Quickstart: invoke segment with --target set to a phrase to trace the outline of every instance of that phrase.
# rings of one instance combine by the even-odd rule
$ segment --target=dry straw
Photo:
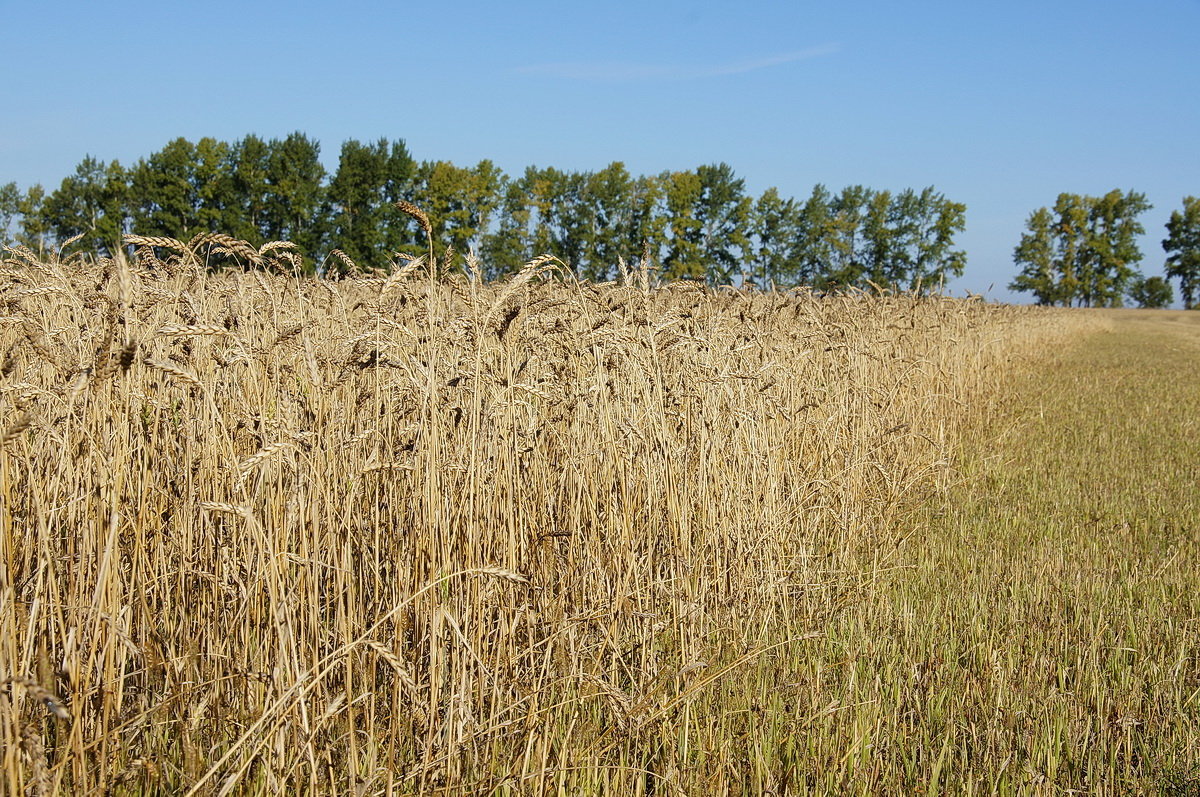
[[[426,236],[428,249],[428,257],[427,262],[429,266],[431,275],[436,274],[437,259],[434,252],[433,228],[429,217],[416,205],[406,200],[400,200],[394,203],[397,208],[417,221],[420,227]]]
[[[175,324],[168,324],[159,328],[155,334],[171,337],[226,335],[230,332],[222,325],[210,324],[191,324],[187,325]]]
[[[336,248],[330,251],[330,255],[341,261],[349,273],[353,274],[357,274],[361,273],[355,261],[341,250]]]
[[[157,359],[146,359],[146,365],[163,372],[185,383],[197,388],[201,388],[203,384],[192,372],[173,363],[168,361]]]
[[[34,425],[36,417],[32,410],[26,410],[4,433],[0,440],[0,448],[6,447]]]
[[[11,247],[6,267],[18,272],[0,328],[0,396],[7,428],[0,439],[1,663],[8,673],[33,673],[72,715],[72,727],[23,739],[30,718],[0,709],[0,749],[11,750],[0,778],[15,795],[49,784],[61,793],[341,792],[647,794],[671,781],[690,794],[737,784],[734,791],[901,791],[899,760],[858,755],[861,740],[898,752],[931,693],[906,680],[887,681],[904,703],[894,712],[842,709],[809,721],[835,695],[872,682],[853,663],[888,640],[846,636],[898,561],[917,497],[939,494],[964,415],[986,398],[1003,362],[1069,338],[1065,326],[1040,312],[916,296],[812,297],[805,293],[721,292],[657,282],[648,254],[628,264],[620,285],[584,285],[554,256],[533,257],[502,282],[485,283],[483,264],[467,253],[465,274],[439,279],[432,222],[416,204],[396,204],[423,230],[429,250],[376,279],[336,249],[328,262],[346,267],[337,285],[296,271],[204,270],[196,260],[217,250],[285,263],[295,247],[205,234],[188,241],[133,235],[133,262],[80,257],[69,266]],[[1027,738],[989,713],[979,726],[996,739]],[[823,773],[835,779],[801,784],[797,773]],[[829,631],[832,641],[804,644],[805,634]]]

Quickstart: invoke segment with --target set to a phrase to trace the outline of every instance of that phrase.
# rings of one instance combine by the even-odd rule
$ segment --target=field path
[[[840,618],[833,643],[856,658],[841,705],[862,705],[852,712],[862,748],[847,782],[909,793],[1165,793],[1200,793],[1200,328],[1200,312],[1096,311],[1112,321],[1109,331],[1096,332],[1015,378],[968,439],[959,467],[962,478],[888,564],[895,566],[870,599]]]

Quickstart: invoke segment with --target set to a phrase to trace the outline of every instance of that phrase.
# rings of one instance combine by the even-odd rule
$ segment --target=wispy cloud
[[[741,74],[801,61],[809,60],[833,54],[840,50],[840,44],[828,44],[817,47],[770,56],[731,62],[688,65],[674,64],[657,64],[619,61],[611,62],[564,62],[528,65],[516,69],[517,73],[574,80],[597,81],[627,81],[688,80]]]

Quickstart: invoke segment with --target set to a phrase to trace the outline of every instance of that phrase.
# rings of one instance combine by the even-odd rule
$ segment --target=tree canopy
[[[1060,304],[1066,306],[1119,306],[1133,280],[1139,277],[1136,265],[1143,259],[1135,238],[1146,231],[1137,218],[1151,207],[1142,193],[1113,190],[1101,197],[1064,193],[1059,195],[1053,208],[1039,208],[1027,220],[1025,233],[1014,251],[1014,261],[1023,269],[1008,287],[1016,291],[1032,293],[1040,304]]]
[[[1174,292],[1169,282],[1161,276],[1154,276],[1146,278],[1137,278],[1133,280],[1129,292],[1129,296],[1139,307],[1156,309],[1168,307],[1174,301]]]
[[[1166,262],[1166,276],[1179,280],[1183,299],[1186,309],[1196,308],[1197,290],[1200,286],[1200,199],[1190,196],[1183,199],[1183,209],[1174,211],[1166,225],[1168,236],[1161,244],[1168,255]]]
[[[305,255],[307,268],[390,268],[397,253],[415,255],[426,251],[424,235],[411,217],[395,209],[396,200],[411,200],[428,213],[438,251],[478,252],[489,276],[499,276],[541,254],[555,255],[586,280],[614,279],[620,266],[647,258],[668,278],[701,280],[710,284],[811,285],[824,290],[870,286],[921,291],[962,273],[966,255],[954,246],[954,236],[964,229],[965,208],[930,188],[892,192],[851,185],[836,194],[819,185],[803,201],[784,196],[773,187],[753,197],[728,163],[649,175],[632,175],[620,161],[592,173],[531,166],[519,175],[507,175],[489,160],[467,168],[445,161],[415,161],[403,141],[344,142],[332,175],[321,165],[319,144],[299,132],[270,141],[251,134],[235,142],[177,139],[128,167],[89,156],[48,195],[39,185],[20,192],[14,183],[0,187],[0,220],[6,233],[19,218],[19,240],[30,245],[49,244],[82,234],[95,251],[112,254],[126,233],[187,239],[204,232],[227,233],[257,246],[272,240],[292,240]],[[335,247],[345,258],[324,258]]]

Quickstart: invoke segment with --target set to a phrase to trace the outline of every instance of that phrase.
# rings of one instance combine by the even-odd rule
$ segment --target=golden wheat
[[[139,254],[134,263],[81,259],[70,267],[12,248],[10,266],[29,276],[0,333],[6,356],[0,379],[0,560],[0,674],[40,684],[72,718],[67,734],[0,693],[0,748],[10,789],[66,792],[638,793],[652,782],[680,793],[773,781],[748,762],[764,692],[810,676],[780,670],[846,608],[865,599],[920,501],[946,487],[956,431],[1005,361],[1079,334],[1076,322],[1059,313],[926,297],[732,292],[658,283],[646,256],[615,285],[581,286],[554,257],[533,259],[508,281],[486,285],[472,255],[466,277],[437,279],[432,253],[381,278],[362,279],[352,259],[334,250],[351,275],[337,283],[277,273],[203,273],[192,254],[206,245],[247,259],[291,252],[285,241],[257,248],[210,234],[189,241],[128,235]],[[428,216],[398,203],[429,234]],[[408,280],[424,264],[431,280]]]

